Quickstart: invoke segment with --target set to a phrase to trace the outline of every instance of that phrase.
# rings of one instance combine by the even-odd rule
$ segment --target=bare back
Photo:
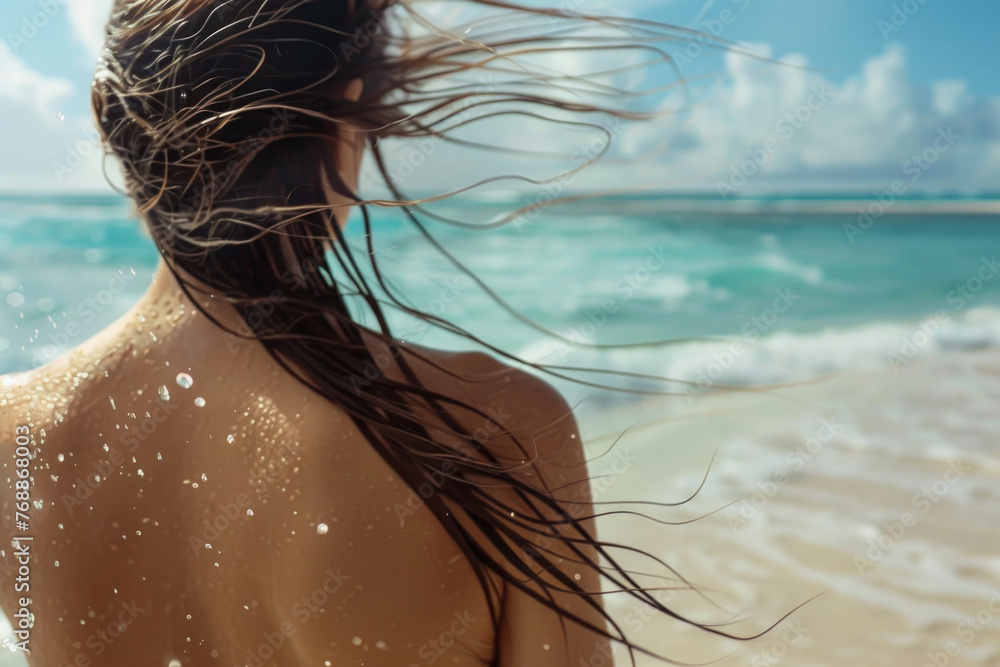
[[[14,525],[14,457],[4,460],[8,473],[2,494],[4,544],[15,535],[30,534],[31,665],[149,664],[210,665],[376,665],[384,667],[442,664],[465,667],[495,664],[497,641],[482,588],[460,550],[415,494],[372,449],[345,413],[284,372],[256,342],[225,341],[212,323],[179,302],[160,304],[153,319],[130,314],[79,349],[32,373],[4,378],[0,419],[6,443],[13,442],[15,426],[27,426],[35,449],[28,530]],[[464,384],[423,362],[413,364],[429,387],[528,423],[539,382],[520,372],[495,374],[505,367],[481,354],[450,354],[420,349],[445,367],[485,378]],[[19,596],[10,578],[0,586],[0,602],[14,625]],[[17,568],[9,549],[4,562]]]

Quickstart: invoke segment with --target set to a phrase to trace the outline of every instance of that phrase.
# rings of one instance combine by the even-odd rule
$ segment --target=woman
[[[523,667],[609,664],[611,639],[632,645],[601,605],[601,582],[687,623],[635,582],[595,533],[585,462],[571,410],[551,386],[484,353],[448,353],[394,340],[373,287],[381,288],[393,306],[455,331],[453,324],[405,307],[382,281],[373,251],[352,254],[341,232],[352,206],[369,225],[368,205],[357,196],[359,167],[368,149],[386,176],[378,141],[387,137],[447,137],[446,127],[475,95],[470,88],[434,89],[428,82],[547,42],[497,30],[480,39],[453,36],[426,25],[416,36],[394,32],[387,12],[400,5],[341,0],[121,0],[115,6],[92,94],[96,121],[162,257],[149,291],[120,320],[76,350],[32,372],[3,378],[0,431],[35,454],[10,466],[30,469],[30,485],[13,473],[4,492],[4,541],[17,543],[13,556],[29,563],[29,588],[2,587],[3,609],[21,632],[31,665],[432,665]],[[501,88],[496,98],[583,112],[629,113],[571,102],[543,88],[513,96]],[[615,27],[611,19],[483,2],[486,6],[555,20]],[[364,303],[378,327],[364,328],[351,313]],[[658,33],[636,21],[631,34],[658,39]],[[371,263],[376,285],[363,277],[361,262]],[[387,176],[397,200],[385,205],[410,204]]]

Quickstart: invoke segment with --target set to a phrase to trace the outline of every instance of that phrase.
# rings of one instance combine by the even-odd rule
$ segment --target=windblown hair
[[[122,163],[127,191],[148,224],[159,251],[190,297],[186,274],[224,295],[250,325],[251,333],[230,332],[257,339],[283,368],[345,411],[382,458],[413,490],[433,479],[441,486],[425,503],[469,559],[486,591],[495,623],[500,620],[487,575],[490,571],[571,621],[640,652],[595,599],[599,593],[560,573],[536,535],[565,544],[586,568],[661,613],[727,637],[724,631],[691,621],[664,605],[614,560],[611,547],[587,530],[583,517],[568,515],[549,493],[512,474],[510,466],[481,448],[478,456],[461,456],[449,442],[475,440],[449,409],[467,411],[512,440],[531,459],[530,449],[482,409],[424,387],[402,356],[398,357],[406,383],[365,373],[374,363],[368,335],[396,346],[384,309],[389,306],[474,340],[507,357],[512,357],[447,321],[407,306],[383,280],[371,244],[370,205],[405,207],[409,222],[434,243],[418,216],[421,200],[407,199],[388,172],[380,141],[393,136],[453,141],[453,129],[489,115],[492,105],[521,104],[523,114],[540,116],[547,110],[642,119],[651,115],[579,100],[569,87],[585,79],[537,72],[518,62],[518,56],[589,50],[608,53],[630,49],[670,60],[655,44],[686,32],[653,22],[525,7],[496,0],[469,1],[518,20],[533,17],[551,28],[546,35],[491,24],[475,35],[434,26],[404,0],[119,0],[113,11],[92,92],[94,112],[106,146]],[[365,201],[343,181],[336,159],[345,123],[362,132],[393,199]],[[367,256],[357,260],[334,217],[330,190],[355,203],[368,233]],[[553,591],[576,593],[610,622],[611,632],[555,604]],[[502,72],[502,79],[486,91],[467,83],[444,87],[439,82],[471,70]],[[486,487],[510,486],[536,513],[518,517]],[[362,301],[379,327],[366,329],[351,314],[350,299]],[[441,423],[433,425],[413,414],[416,401],[432,407]],[[343,95],[346,85],[360,77],[364,90],[356,101]],[[450,512],[450,503],[460,506],[476,524],[473,531]],[[607,89],[600,95],[619,102],[629,92]],[[508,556],[505,563],[491,558],[487,545]],[[362,274],[365,261],[376,276],[374,286]],[[598,558],[589,557],[580,547],[595,548]],[[265,306],[267,327],[260,325]]]

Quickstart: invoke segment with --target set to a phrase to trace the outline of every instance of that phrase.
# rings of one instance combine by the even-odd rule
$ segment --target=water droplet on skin
[[[64,455],[62,454],[58,454],[57,457],[57,459],[59,462],[63,462],[64,460]]]
[[[169,391],[166,385],[161,385],[158,390],[158,394],[160,398],[164,401],[170,401],[170,396]]]
[[[581,578],[580,574],[574,574],[574,579],[576,580],[580,580]]]
[[[116,410],[116,407],[115,402],[113,398],[109,396],[109,400],[112,408],[114,410]]]
[[[357,636],[353,638],[352,643],[356,646],[360,646],[362,642],[361,638]]]
[[[230,433],[227,437],[227,442],[231,444],[232,443],[233,443],[235,439],[233,435],[231,434]]]
[[[247,515],[249,516],[253,516],[254,514],[253,510],[251,509],[247,509]]]
[[[182,388],[186,389],[190,388],[193,384],[193,378],[189,374],[181,372],[176,377],[176,381],[178,385]]]
[[[219,654],[218,651],[213,649],[210,654],[212,658],[217,658]]]
[[[317,525],[317,533],[321,535],[323,535],[327,534],[328,530],[328,526],[324,523],[321,523]]]
[[[376,647],[382,650],[388,650],[387,644],[385,642],[380,640],[375,643]]]
[[[546,651],[550,649],[550,645],[548,644],[543,644],[543,650],[547,650]]]
[[[197,397],[194,401],[194,405],[198,407],[203,407],[207,404],[206,403],[205,399],[201,397]]]
[[[181,667],[182,663],[178,660],[174,659],[169,662],[167,667]]]

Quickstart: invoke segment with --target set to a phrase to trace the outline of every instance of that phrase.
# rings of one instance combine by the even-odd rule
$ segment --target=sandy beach
[[[658,425],[635,425],[612,452],[592,462],[598,500],[647,499],[674,503],[695,491],[717,446],[718,453],[703,490],[690,503],[669,510],[635,506],[663,520],[681,521],[721,510],[688,525],[662,526],[630,517],[612,516],[599,525],[603,539],[639,545],[665,560],[719,608],[689,591],[660,597],[698,622],[733,623],[720,629],[739,635],[752,635],[815,595],[820,594],[764,637],[746,643],[727,640],[651,615],[636,602],[622,599],[608,602],[627,631],[642,644],[681,662],[729,665],[1000,665],[1000,462],[996,457],[1000,427],[1000,354],[991,350],[937,355],[890,371],[843,375],[821,382],[763,393],[733,393],[649,400],[608,412],[577,410],[592,456],[609,446],[595,435],[658,419]],[[622,558],[644,572],[660,572],[649,563]],[[665,664],[639,655],[638,665]],[[630,664],[622,651],[615,664]]]

